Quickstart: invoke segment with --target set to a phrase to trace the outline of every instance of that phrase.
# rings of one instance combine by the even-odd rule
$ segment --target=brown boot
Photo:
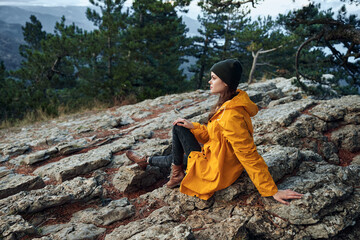
[[[181,182],[185,175],[183,170],[182,165],[174,165],[173,163],[171,171],[171,175],[170,179],[166,184],[168,188],[173,188],[179,185],[180,185]]]
[[[134,151],[129,150],[127,152],[126,150],[126,155],[128,158],[130,160],[135,163],[136,163],[144,170],[145,170],[148,164],[147,159],[147,157],[145,156],[142,157],[133,152]]]

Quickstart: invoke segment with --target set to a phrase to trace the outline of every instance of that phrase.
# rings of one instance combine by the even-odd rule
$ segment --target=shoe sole
[[[179,187],[181,183],[178,183],[174,185],[170,185],[170,186],[166,184],[165,184],[168,188],[172,189],[176,187]]]

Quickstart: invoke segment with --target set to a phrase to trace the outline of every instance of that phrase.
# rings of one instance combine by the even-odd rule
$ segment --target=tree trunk
[[[263,49],[261,49],[257,51],[255,55],[254,52],[252,52],[253,60],[252,66],[250,72],[248,80],[248,84],[251,84],[253,81],[253,76],[255,71],[257,60],[261,50]]]
[[[202,83],[204,75],[205,69],[205,62],[202,61],[201,64],[201,66],[198,78],[198,89],[201,89],[202,87]],[[209,42],[210,42],[208,38],[206,38],[206,40],[204,42],[204,47],[203,51],[202,56],[206,56],[206,55],[208,51],[208,46]]]
[[[107,41],[108,43],[109,56],[108,57],[108,77],[111,78],[112,76],[112,53],[111,48],[112,46],[111,37],[109,33]]]
[[[198,79],[198,84],[197,89],[201,89],[202,87],[202,80],[204,75],[205,65],[206,64],[202,63],[201,66]]]
[[[256,52],[256,54],[255,55],[253,51],[252,54],[253,58],[253,62],[251,70],[249,75],[248,84],[251,84],[253,81],[253,74],[254,74],[257,63],[258,58],[260,54],[263,54],[274,51],[284,46],[282,45],[278,46],[280,47],[270,49],[268,50],[263,50],[261,49]]]

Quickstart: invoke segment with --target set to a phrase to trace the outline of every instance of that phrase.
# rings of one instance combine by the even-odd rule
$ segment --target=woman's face
[[[217,94],[216,93],[220,94],[224,93],[227,88],[227,84],[220,79],[215,73],[211,72],[211,78],[208,83],[210,84],[210,87],[211,93]]]

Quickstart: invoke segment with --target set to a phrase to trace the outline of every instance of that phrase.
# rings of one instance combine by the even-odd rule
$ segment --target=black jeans
[[[154,156],[149,159],[149,164],[153,166],[163,167],[166,168],[170,168],[173,162],[176,165],[183,165],[181,164],[187,165],[187,158],[191,151],[201,151],[201,148],[195,137],[190,130],[186,128],[181,126],[175,125],[172,130],[172,154],[165,156]]]

